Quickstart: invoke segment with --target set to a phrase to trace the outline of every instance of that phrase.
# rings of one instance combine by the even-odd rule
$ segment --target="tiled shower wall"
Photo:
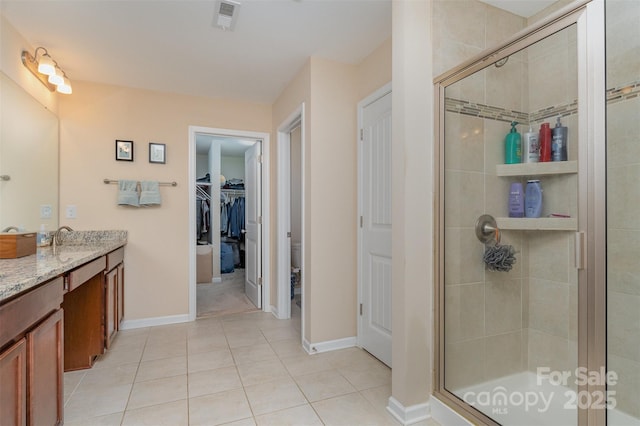
[[[609,99],[607,106],[607,248],[608,357],[608,369],[616,372],[619,377],[618,385],[610,388],[616,392],[617,408],[640,419],[640,405],[638,401],[640,388],[640,203],[640,94],[640,2],[633,0],[608,0],[606,4],[606,20],[607,84]]]
[[[485,213],[498,217],[507,216],[508,185],[517,178],[496,177],[496,165],[504,162],[503,142],[511,120],[528,123],[537,131],[543,121],[554,123],[556,114],[563,114],[563,124],[569,126],[569,159],[577,160],[576,71],[576,37],[574,28],[551,37],[535,46],[510,56],[506,64],[499,68],[491,66],[447,88],[445,168],[445,260],[445,296],[446,386],[453,390],[539,366],[560,370],[573,370],[576,366],[576,296],[577,276],[572,261],[573,233],[504,231],[501,242],[516,247],[518,261],[509,273],[485,271],[482,256],[484,246],[476,239],[473,227],[478,216]],[[543,214],[558,213],[577,215],[577,176],[544,177],[545,203]],[[474,2],[452,2],[447,8],[468,7]],[[518,130],[523,133],[529,129],[521,124]],[[460,21],[452,27],[465,26]],[[513,34],[504,34],[503,40]]]
[[[494,189],[494,182],[485,182],[495,177],[495,163],[503,156],[501,144],[495,142],[504,139],[505,123],[474,116],[448,112],[445,117],[447,140],[445,172],[446,176],[445,231],[445,280],[446,316],[445,320],[446,386],[453,390],[522,369],[522,341],[523,337],[521,301],[522,295],[521,262],[507,275],[486,273],[481,259],[484,247],[475,237],[474,226],[477,218],[486,211],[491,213],[499,196],[495,193],[487,194],[486,188]],[[435,1],[434,6],[434,62],[435,74],[441,73],[489,47],[511,36],[524,28],[524,19],[476,1]],[[490,105],[523,111],[527,103],[526,88],[517,83],[525,69],[521,57],[515,57],[505,69],[515,69],[508,79],[497,79],[492,75],[497,69],[480,72],[447,89],[447,96],[483,105]],[[519,239],[519,232],[505,238]],[[490,157],[492,161],[485,161],[485,156]]]

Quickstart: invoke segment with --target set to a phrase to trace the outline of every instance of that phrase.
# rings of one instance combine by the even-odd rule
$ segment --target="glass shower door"
[[[640,4],[637,0],[607,0],[606,4],[607,155],[607,370],[616,374],[616,379],[609,384],[608,390],[616,407],[607,411],[607,424],[612,426],[629,425],[640,425],[640,217],[638,213],[640,203],[640,112]]]
[[[441,149],[441,232],[445,259],[441,260],[442,322],[441,350],[444,366],[443,386],[450,393],[494,421],[504,425],[577,424],[578,409],[566,401],[577,389],[575,373],[578,366],[578,274],[575,264],[575,238],[578,225],[578,183],[579,137],[577,25],[572,24],[488,66],[444,86],[441,112],[444,129]],[[568,160],[531,163],[506,164],[505,139],[514,121],[522,142],[527,137],[537,139],[545,122],[553,129],[558,119],[568,130]],[[520,217],[528,214],[536,216],[532,195],[526,200],[525,192],[536,184],[543,188],[540,217]],[[524,204],[521,209],[509,202],[517,191]]]

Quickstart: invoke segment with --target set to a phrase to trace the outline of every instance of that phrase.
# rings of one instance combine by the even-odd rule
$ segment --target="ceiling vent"
[[[238,8],[240,7],[240,3],[235,1],[229,0],[220,0],[216,12],[214,25],[223,29],[224,30],[233,30],[235,26],[237,20]]]

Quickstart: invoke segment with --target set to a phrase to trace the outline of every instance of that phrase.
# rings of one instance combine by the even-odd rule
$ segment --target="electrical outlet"
[[[67,205],[66,208],[66,218],[71,219],[75,219],[77,216],[77,209],[76,205]]]
[[[40,218],[45,219],[50,219],[52,216],[52,206],[50,205],[41,205],[40,208]]]

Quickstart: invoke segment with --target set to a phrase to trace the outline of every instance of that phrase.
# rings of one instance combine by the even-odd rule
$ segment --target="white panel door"
[[[262,246],[261,239],[262,229],[261,222],[262,218],[261,193],[261,163],[260,159],[261,149],[261,143],[258,142],[245,152],[245,257],[246,269],[245,292],[248,297],[256,307],[262,308]]]
[[[391,331],[391,234],[392,230],[391,203],[391,95],[390,92],[363,108],[362,115],[363,128],[360,149],[361,172],[359,186],[361,193],[361,246],[358,254],[361,274],[361,310],[359,344],[366,350],[391,367],[392,336]]]

